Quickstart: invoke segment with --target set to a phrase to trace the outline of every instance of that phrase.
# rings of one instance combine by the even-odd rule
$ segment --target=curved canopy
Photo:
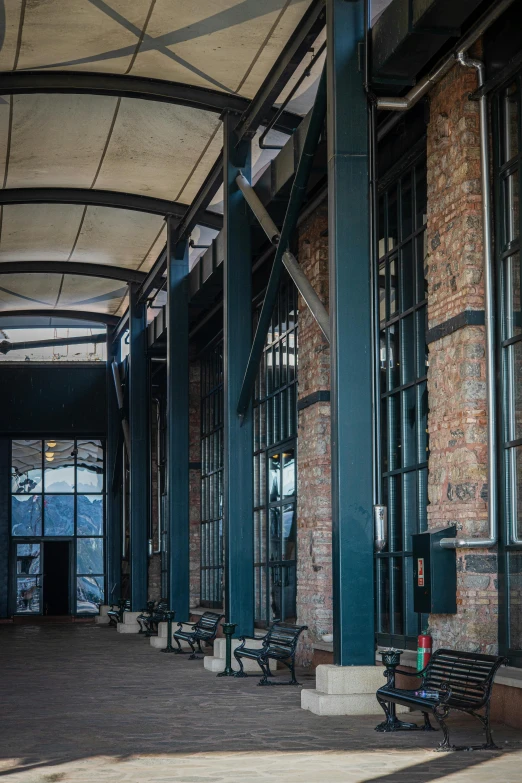
[[[262,86],[277,59],[318,0],[78,0],[47,0],[39,3],[5,0],[4,36],[0,44],[0,276],[0,314],[8,311],[100,313],[102,317],[120,315],[126,308],[126,281],[150,270],[165,244],[165,214],[182,218],[215,163],[222,146],[221,110],[245,111]],[[277,131],[291,132],[313,102],[313,79],[304,82],[279,120]],[[220,230],[220,197],[208,211],[198,215],[197,237],[209,229]],[[264,152],[253,146],[254,168],[261,170],[275,153]],[[123,270],[113,277],[95,274],[100,265]],[[93,266],[89,274],[78,274],[79,263]],[[61,264],[51,271],[49,262]],[[20,262],[20,275],[12,267]],[[10,265],[2,275],[2,263]]]

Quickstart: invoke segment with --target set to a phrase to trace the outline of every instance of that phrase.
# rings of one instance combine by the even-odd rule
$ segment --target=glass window
[[[64,604],[77,613],[93,613],[96,604],[95,593],[104,595],[104,519],[105,515],[104,444],[101,440],[49,439],[43,440],[13,440],[11,454],[11,534],[14,539],[33,539],[15,544],[16,554],[12,567],[12,576],[16,583],[16,613],[41,613],[43,607],[47,613],[49,605],[46,589],[49,570],[63,563],[68,573],[63,575],[62,584],[73,585],[76,578],[78,588],[77,595],[69,595]],[[42,549],[43,541],[66,537],[70,542],[56,543]],[[62,547],[61,552],[75,552],[76,558],[61,556],[54,559],[52,553],[58,553],[57,547]],[[86,598],[89,588],[91,598]]]
[[[102,574],[104,569],[103,566],[103,538],[77,538],[77,570],[78,574]]]
[[[44,534],[47,536],[70,536],[74,535],[74,495],[52,495],[46,494],[44,500]]]
[[[56,493],[70,493],[75,491],[75,446],[74,441],[64,440],[66,441],[44,441],[44,462],[45,466],[44,485],[45,492]]]
[[[98,614],[99,606],[103,603],[104,597],[104,582],[103,577],[89,576],[82,576],[77,578],[77,609],[79,613],[86,614]]]
[[[42,535],[42,500],[41,496],[35,495],[19,496],[13,495],[11,508],[12,510],[12,536],[38,536]]]
[[[381,405],[380,441],[381,497],[388,510],[389,532],[388,548],[376,555],[377,637],[380,644],[413,647],[420,628],[418,616],[411,611],[412,598],[411,559],[411,534],[426,529],[427,490],[426,479],[428,453],[426,376],[427,372],[426,315],[426,164],[424,157],[408,167],[398,180],[381,193],[382,206],[381,215],[400,214],[400,238],[389,244],[385,253],[382,245],[376,284],[381,302],[383,278],[387,281],[387,308],[380,307],[379,365]]]

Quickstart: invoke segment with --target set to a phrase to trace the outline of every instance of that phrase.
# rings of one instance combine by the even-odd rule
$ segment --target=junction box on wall
[[[456,526],[450,526],[412,535],[413,567],[413,579],[414,611],[419,613],[434,614],[453,614],[457,613],[456,594],[456,549],[447,549],[442,547],[440,543],[442,539],[456,537]]]

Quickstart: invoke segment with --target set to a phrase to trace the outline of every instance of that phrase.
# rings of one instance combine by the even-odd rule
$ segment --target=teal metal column
[[[129,289],[129,340],[130,344],[128,377],[129,391],[130,463],[130,594],[132,610],[138,611],[145,607],[147,599],[148,543],[148,522],[149,506],[148,497],[149,485],[148,452],[149,396],[148,391],[146,310],[144,304],[139,304],[137,300],[138,284],[130,284]]]
[[[363,87],[362,54],[360,47],[365,37],[364,1],[327,0],[328,153],[330,310],[332,339],[331,351],[332,482],[334,662],[339,665],[371,665],[375,663],[372,494],[372,405],[371,302],[369,236],[368,130],[367,102]]]
[[[253,454],[252,405],[247,410],[241,419],[236,412],[244,373],[248,362],[252,339],[252,308],[249,209],[236,183],[236,179],[239,169],[250,182],[250,141],[242,141],[238,144],[233,131],[235,116],[227,114],[224,119],[224,233],[225,239],[224,276],[224,500],[225,540],[225,612],[227,622],[237,623],[237,635],[253,634],[254,620],[253,500]]]
[[[112,370],[112,361],[120,361],[120,340],[114,340],[114,329],[107,327],[107,433],[105,466],[106,496],[106,536],[107,558],[107,593],[106,600],[110,603],[117,601],[121,596],[122,527],[121,468],[121,452],[118,445],[123,441],[120,412],[118,406]]]
[[[189,619],[189,387],[188,312],[188,244],[186,240],[178,242],[175,227],[169,217],[167,224],[168,231],[167,246],[167,290],[168,294],[167,313],[167,418],[168,519],[169,609],[176,612],[176,619],[182,622]]]

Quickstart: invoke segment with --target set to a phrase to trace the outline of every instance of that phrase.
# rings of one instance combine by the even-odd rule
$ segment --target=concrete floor
[[[0,625],[0,671],[3,679],[0,700],[0,778],[13,783],[49,783],[54,780],[69,783],[166,783],[255,782],[264,783],[428,783],[432,781],[452,783],[522,783],[522,737],[520,731],[496,725],[494,735],[503,752],[486,752],[438,754],[433,751],[440,734],[416,734],[383,735],[373,732],[376,716],[360,718],[318,717],[300,709],[299,688],[258,688],[254,677],[245,680],[219,679],[203,669],[202,661],[189,661],[187,656],[167,656],[152,648],[143,637],[118,635],[114,629],[86,624],[36,626]],[[453,742],[479,741],[478,723],[466,718],[451,721]],[[313,687],[313,676],[300,674],[304,687]]]

